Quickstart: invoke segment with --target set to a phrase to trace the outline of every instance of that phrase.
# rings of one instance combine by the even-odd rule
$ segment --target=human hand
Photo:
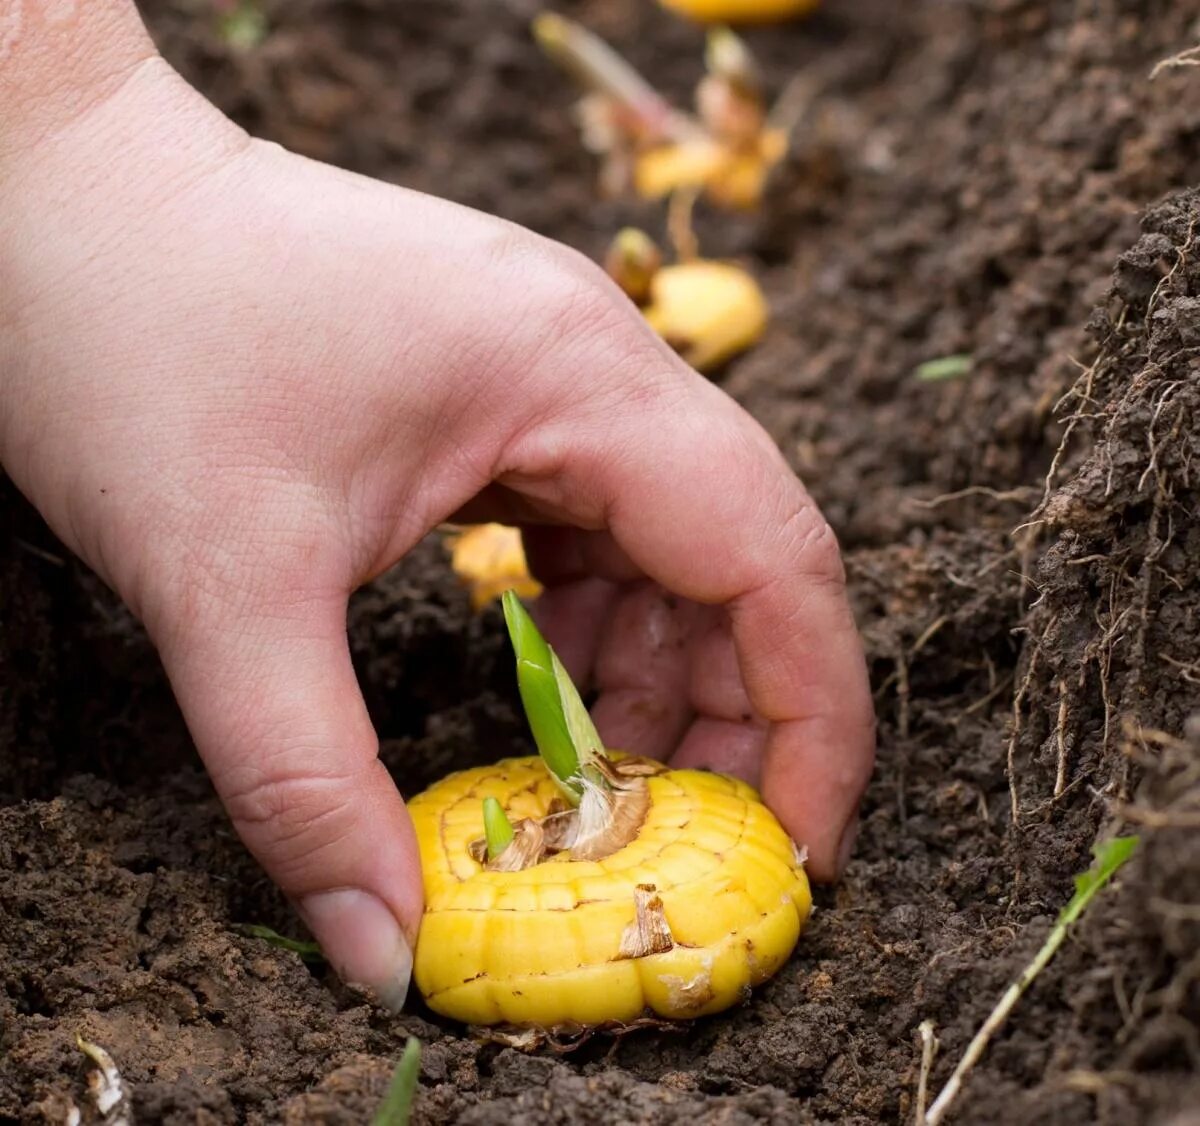
[[[681,364],[596,268],[568,250],[490,217],[329,168],[248,139],[151,57],[0,173],[0,461],[66,543],[88,561],[142,618],[161,655],[203,759],[242,839],[295,904],[339,972],[395,1007],[404,996],[421,906],[419,863],[407,811],[383,766],[350,660],[344,623],[349,592],[396,562],[429,530],[448,518],[500,518],[532,525],[529,553],[549,584],[541,616],[572,671],[596,675],[600,729],[615,745],[753,777],[822,879],[837,873],[874,754],[870,699],[833,536],[765,433],[723,394]]]

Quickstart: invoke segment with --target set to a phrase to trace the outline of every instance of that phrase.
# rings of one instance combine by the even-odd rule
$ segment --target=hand
[[[873,756],[871,703],[833,536],[765,433],[724,395],[679,362],[595,267],[569,251],[490,217],[307,161],[245,137],[153,57],[4,171],[0,191],[0,460],[62,538],[116,589],[148,626],[217,790],[244,841],[291,898],[341,974],[396,1006],[404,995],[421,907],[418,857],[405,807],[384,768],[349,658],[344,619],[349,592],[390,566],[441,520],[484,515],[545,525],[531,534],[530,553],[551,584],[541,612],[575,671],[595,669],[601,729],[622,746],[760,777],[765,795],[823,879],[838,872]]]

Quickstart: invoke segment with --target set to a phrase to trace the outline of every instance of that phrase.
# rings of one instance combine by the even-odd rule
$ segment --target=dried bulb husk
[[[766,109],[756,62],[744,41],[725,27],[709,32],[706,53],[707,74],[697,87],[696,106],[700,119],[711,133],[729,145],[739,148],[755,148],[766,123]]]
[[[619,958],[638,958],[671,950],[675,944],[666,916],[663,903],[654,884],[639,884],[635,889],[635,921],[627,927],[622,936],[619,949]]]
[[[697,89],[696,98],[698,113],[711,133],[725,143],[739,149],[754,150],[765,126],[766,114],[764,105],[756,94],[720,75],[709,75],[702,80]]]
[[[469,846],[470,855],[489,871],[519,871],[531,866],[541,860],[546,853],[545,836],[540,822],[532,819],[522,819],[513,825],[514,839],[494,858],[489,859],[486,838],[480,838],[471,842]]]
[[[587,783],[580,805],[573,838],[569,848],[571,858],[577,860],[598,860],[610,856],[634,838],[645,819],[649,806],[649,794],[643,779],[631,779],[624,788],[607,791],[592,783]]]
[[[583,778],[583,795],[577,809],[556,801],[544,817],[537,819],[522,819],[514,824],[514,839],[495,860],[488,860],[486,839],[481,837],[469,844],[470,855],[488,871],[519,871],[565,852],[572,861],[598,860],[614,854],[636,837],[649,811],[649,794],[645,779],[666,769],[662,764],[638,758],[624,758],[616,762],[599,758],[593,766],[601,781]]]

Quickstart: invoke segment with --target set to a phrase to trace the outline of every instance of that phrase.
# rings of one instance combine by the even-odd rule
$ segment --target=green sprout
[[[565,669],[513,591],[506,591],[502,599],[504,615],[517,660],[517,679],[524,709],[539,753],[567,800],[577,806],[582,796],[584,779],[603,785],[602,777],[592,766],[603,754],[603,746],[582,699]]]
[[[221,36],[232,49],[242,52],[251,51],[263,42],[269,30],[266,16],[256,0],[219,0],[218,30]]]
[[[483,811],[484,829],[488,860],[495,860],[502,854],[514,838],[514,829],[503,808],[496,798],[490,796],[483,799]]]
[[[922,363],[915,370],[915,379],[925,382],[941,382],[964,378],[972,372],[974,363],[973,356],[969,354],[956,354],[942,357]]]
[[[292,939],[278,933],[271,928],[261,924],[241,924],[235,928],[240,933],[248,937],[258,938],[273,946],[296,953],[304,962],[321,962],[325,959],[317,942]]]
[[[921,1120],[921,1126],[938,1126],[959,1092],[964,1079],[981,1057],[992,1037],[999,1029],[1023,994],[1051,960],[1066,938],[1070,927],[1082,914],[1091,901],[1133,854],[1139,842],[1136,835],[1116,838],[1093,846],[1094,863],[1086,872],[1074,877],[1075,893],[1060,914],[1044,943],[1016,980],[1010,985],[971,1041],[954,1071],[928,1112]]]
[[[421,1045],[417,1038],[410,1036],[394,1073],[388,1089],[372,1121],[372,1126],[407,1126],[410,1118],[412,1105],[418,1082],[420,1065]]]

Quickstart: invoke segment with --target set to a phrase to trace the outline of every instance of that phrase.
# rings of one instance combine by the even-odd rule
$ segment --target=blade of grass
[[[1137,847],[1138,837],[1117,837],[1093,847],[1094,863],[1088,871],[1075,877],[1075,893],[1063,910],[1042,946],[1017,979],[1008,988],[971,1041],[954,1071],[919,1126],[938,1126],[960,1091],[964,1079],[982,1056],[995,1032],[1000,1028],[1020,998],[1051,960],[1067,936],[1069,928],[1080,916],[1095,896],[1128,860]]]
[[[914,374],[917,380],[927,382],[940,382],[963,378],[969,375],[973,368],[973,357],[969,354],[957,354],[943,357],[925,362],[917,367]]]
[[[319,944],[315,942],[292,939],[279,934],[267,926],[256,924],[241,924],[236,929],[240,934],[260,939],[273,946],[296,953],[306,962],[319,962],[325,960]]]
[[[232,4],[222,5],[225,9],[219,17],[218,26],[222,38],[234,50],[248,52],[259,46],[266,38],[269,28],[265,14],[255,0],[234,0]]]
[[[421,1044],[417,1038],[410,1036],[383,1100],[372,1120],[372,1126],[407,1126],[410,1118],[412,1105],[418,1082],[420,1066]]]

